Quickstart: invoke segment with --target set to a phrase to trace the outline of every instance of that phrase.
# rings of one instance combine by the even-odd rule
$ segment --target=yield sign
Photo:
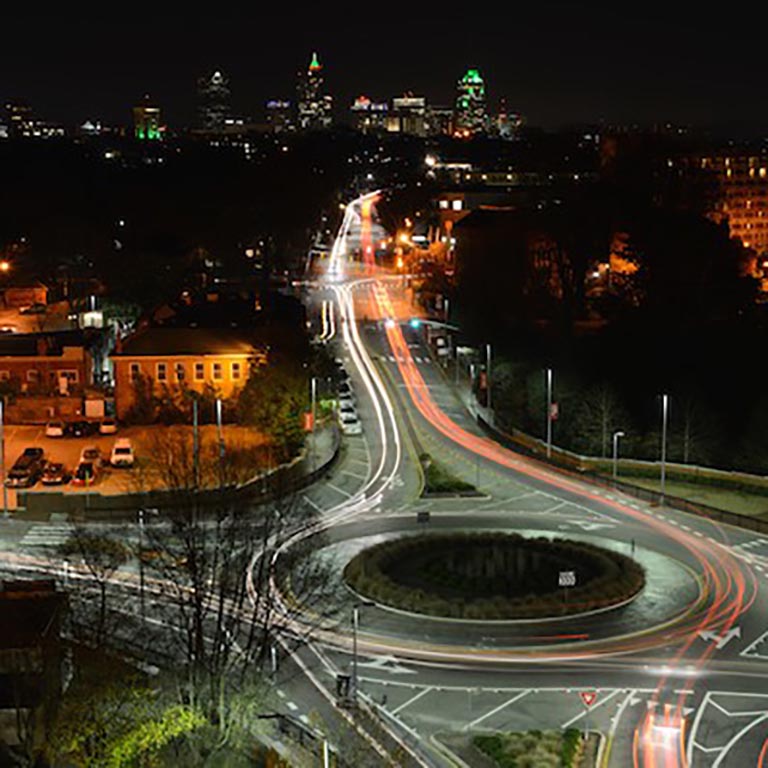
[[[579,693],[583,702],[586,707],[591,707],[597,699],[597,692],[593,691],[583,691]]]

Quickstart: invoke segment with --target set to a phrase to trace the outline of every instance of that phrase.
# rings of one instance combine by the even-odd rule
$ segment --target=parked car
[[[111,452],[110,462],[113,467],[128,468],[133,467],[135,459],[131,440],[127,438],[121,438],[116,440]]]
[[[46,424],[45,432],[45,436],[49,438],[60,438],[65,436],[65,424],[61,421],[51,421]]]
[[[350,409],[355,410],[355,405],[354,400],[351,395],[343,395],[339,397],[339,409]]]
[[[31,487],[36,483],[40,476],[44,467],[43,448],[31,447],[26,449],[16,461],[6,477],[6,485],[9,487]]]
[[[47,305],[40,303],[34,303],[34,304],[22,307],[19,309],[19,313],[23,315],[32,315],[43,314],[47,312]]]
[[[78,486],[92,485],[98,480],[98,470],[97,466],[94,462],[82,461],[79,463],[71,482],[72,484]]]
[[[117,433],[118,429],[117,424],[115,419],[111,418],[106,418],[101,421],[99,428],[99,433],[102,435],[112,435]]]
[[[340,420],[342,432],[346,435],[358,435],[362,434],[362,426],[355,411],[353,410],[340,409]]]
[[[353,393],[349,383],[346,381],[341,381],[338,386],[338,390],[339,396],[346,396],[353,397]]]
[[[82,449],[80,456],[80,463],[92,463],[100,467],[102,463],[102,456],[100,448],[96,446],[87,446]]]
[[[91,436],[97,431],[98,425],[85,421],[75,421],[70,426],[70,432],[72,436],[77,438]]]
[[[41,479],[42,484],[47,486],[63,484],[69,482],[71,477],[62,463],[58,462],[50,462],[44,468]]]

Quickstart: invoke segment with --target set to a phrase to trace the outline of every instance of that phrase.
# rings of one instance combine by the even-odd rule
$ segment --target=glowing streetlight
[[[1,260],[3,261],[0,261],[0,272],[6,273],[11,269],[11,265],[9,261],[5,260]]]
[[[625,436],[625,433],[622,431],[616,431],[613,435],[613,477],[616,481],[618,474],[618,451],[619,439]]]

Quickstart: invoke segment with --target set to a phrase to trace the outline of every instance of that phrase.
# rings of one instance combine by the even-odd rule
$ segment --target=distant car
[[[59,485],[69,482],[70,476],[63,464],[58,462],[52,462],[47,464],[42,474],[41,481],[43,485]]]
[[[34,303],[34,304],[22,307],[19,309],[19,313],[23,315],[30,315],[43,314],[47,312],[47,305],[40,303]]]
[[[338,386],[338,390],[339,396],[347,396],[352,397],[353,395],[352,389],[347,381],[341,381]]]
[[[116,440],[111,453],[110,462],[113,467],[125,468],[129,468],[133,467],[135,459],[131,440],[127,438],[121,438]]]
[[[70,432],[72,436],[77,438],[82,437],[92,436],[98,428],[98,426],[86,421],[75,421],[70,426]]]
[[[11,325],[4,325],[0,326],[0,333],[2,334],[15,333],[16,331],[16,327]]]
[[[350,409],[354,410],[355,406],[355,402],[351,395],[341,395],[339,398],[339,405],[340,409]]]
[[[61,421],[51,421],[46,424],[45,432],[45,436],[49,438],[60,438],[65,436],[65,424]]]
[[[115,419],[110,418],[106,418],[101,421],[99,428],[99,433],[103,435],[111,435],[116,434],[118,429]]]
[[[80,463],[92,463],[98,466],[100,466],[102,462],[102,456],[100,448],[96,446],[88,446],[83,448],[80,455]]]
[[[362,426],[355,411],[347,409],[341,409],[339,415],[342,432],[346,435],[358,435],[362,434]]]
[[[72,484],[78,486],[92,485],[98,480],[98,471],[96,463],[85,461],[81,461],[79,464],[71,481]]]
[[[18,464],[22,459],[27,458],[37,460],[42,460],[44,453],[44,449],[41,447],[26,447],[23,452],[17,461]]]

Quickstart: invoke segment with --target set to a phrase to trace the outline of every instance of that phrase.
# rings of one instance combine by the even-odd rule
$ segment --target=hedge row
[[[575,768],[582,756],[583,746],[580,732],[576,729],[570,728],[563,733],[556,731],[540,731],[536,730],[520,733],[499,733],[475,736],[471,742],[481,752],[496,763],[498,768]]]
[[[645,571],[638,563],[623,555],[584,543],[565,540],[552,541],[545,538],[527,539],[515,534],[486,533],[482,534],[439,534],[404,537],[384,542],[363,551],[348,563],[344,572],[345,581],[358,593],[377,602],[410,612],[442,617],[481,620],[540,618],[577,613],[608,607],[623,602],[638,593],[645,585]],[[512,598],[504,596],[447,599],[442,596],[396,582],[397,564],[442,545],[460,546],[464,544],[475,546],[482,543],[530,546],[549,551],[552,556],[568,558],[572,561],[589,561],[594,571],[601,574],[588,583],[568,590],[567,595],[557,589],[547,594]]]

